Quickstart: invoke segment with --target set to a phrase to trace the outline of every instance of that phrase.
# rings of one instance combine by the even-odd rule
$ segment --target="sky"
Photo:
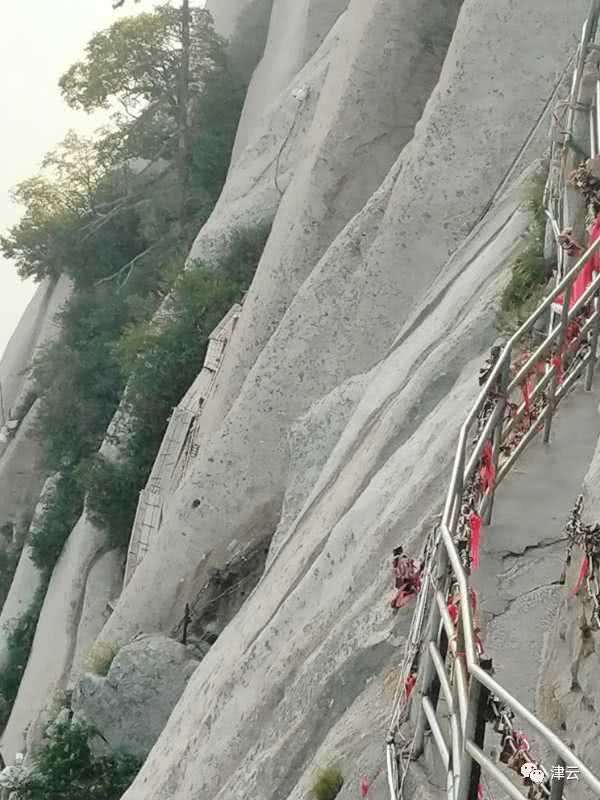
[[[18,182],[37,173],[44,155],[56,145],[70,128],[84,133],[92,131],[102,123],[102,118],[70,110],[62,100],[57,83],[59,78],[70,65],[81,57],[86,43],[96,32],[109,26],[118,16],[150,9],[156,4],[154,0],[143,0],[138,5],[129,0],[124,10],[114,11],[110,0],[0,0],[0,95],[2,99],[2,119],[0,125],[0,231],[4,231],[18,220],[21,211],[10,199],[10,191]],[[0,357],[24,309],[35,290],[35,284],[19,280],[13,265],[0,257]]]

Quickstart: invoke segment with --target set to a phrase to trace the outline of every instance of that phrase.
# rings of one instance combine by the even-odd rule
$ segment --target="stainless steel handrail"
[[[504,429],[504,403],[510,391],[517,387],[540,358],[551,355],[553,347],[561,352],[569,326],[585,305],[596,301],[600,294],[600,276],[596,277],[576,304],[570,302],[572,286],[589,259],[600,247],[598,238],[559,281],[556,287],[511,337],[504,347],[460,430],[457,449],[440,528],[441,538],[436,557],[435,571],[438,576],[447,575],[449,566],[451,579],[458,587],[460,610],[456,636],[460,642],[460,653],[455,641],[449,643],[448,650],[453,654],[455,667],[452,681],[442,671],[444,662],[437,643],[443,631],[448,640],[448,615],[439,598],[444,597],[435,581],[427,576],[426,591],[435,595],[430,611],[429,642],[424,651],[421,671],[420,705],[415,740],[417,754],[421,751],[426,723],[430,727],[447,774],[448,800],[470,800],[472,789],[470,784],[472,764],[477,763],[482,771],[496,781],[511,798],[524,797],[496,764],[486,757],[473,740],[477,707],[482,686],[500,699],[533,728],[565,763],[577,768],[582,779],[600,798],[600,780],[562,741],[557,735],[496,681],[480,665],[476,647],[468,578],[454,540],[464,489],[474,472],[481,450],[493,431],[494,456],[497,462]],[[544,415],[529,432],[532,439],[543,420],[547,441],[555,408],[576,376],[587,367],[586,389],[590,386],[594,368],[600,321],[598,306],[586,325],[586,333],[592,331],[590,350],[560,387],[554,365],[549,367],[543,379],[549,389],[549,400]],[[600,11],[600,0],[592,0],[590,11],[583,28],[573,76],[567,128],[567,141],[572,132],[575,110],[590,40],[596,35]],[[511,379],[509,370],[517,345],[531,332],[542,317],[551,314],[552,306],[562,296],[562,307],[557,325],[551,324],[549,333]],[[449,750],[436,716],[436,710],[428,695],[434,675],[446,701],[450,720],[451,746]],[[398,755],[393,734],[388,737],[386,759],[391,800],[402,800],[399,790],[400,775]],[[596,107],[590,110],[590,127],[593,156],[600,144],[600,82],[596,91]],[[493,398],[495,405],[470,454],[467,452],[471,428],[485,407]],[[546,211],[556,238],[560,230],[552,212],[553,192],[548,187],[545,193]],[[504,474],[529,442],[526,436],[506,464]],[[559,206],[566,186],[565,162],[563,157]],[[504,399],[496,393],[499,383],[505,391]],[[419,605],[421,616],[426,604],[424,599]],[[490,508],[494,492],[493,488],[489,493]]]

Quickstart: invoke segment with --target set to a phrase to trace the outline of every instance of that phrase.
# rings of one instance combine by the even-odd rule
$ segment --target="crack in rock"
[[[564,537],[561,537],[542,542],[538,542],[532,545],[527,545],[522,551],[500,551],[499,553],[503,561],[512,557],[514,558],[522,556],[528,552],[549,547],[566,541]]]
[[[489,624],[499,617],[503,616],[510,608],[514,603],[534,593],[543,589],[552,587],[553,586],[562,585],[560,579],[558,579],[546,584],[542,584],[534,587],[526,592],[508,600],[504,608],[501,612],[493,613],[495,612],[487,612],[490,616],[488,622]]]

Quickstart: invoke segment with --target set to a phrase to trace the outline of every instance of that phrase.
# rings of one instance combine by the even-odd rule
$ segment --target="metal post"
[[[566,765],[563,759],[559,757],[556,767],[562,767],[562,771],[559,768],[558,772],[562,772],[562,777],[558,778],[551,778],[551,789],[550,800],[561,800],[563,796],[565,777],[564,773]]]
[[[460,778],[456,794],[455,800],[472,800],[473,796],[470,794],[471,788],[471,777],[475,767],[474,761],[465,748],[466,741],[473,741],[476,729],[477,718],[480,701],[480,697],[483,687],[475,678],[471,677],[469,683],[467,714],[464,731],[463,740],[463,752],[461,758]]]
[[[431,692],[434,685],[435,670],[429,648],[428,643],[423,652],[423,678],[420,693],[420,699],[415,729],[413,759],[417,758],[422,754],[424,747],[424,736],[428,726],[425,713],[422,706],[422,698],[431,696]],[[437,645],[440,628],[441,616],[437,602],[432,602],[431,607],[428,642],[433,642]],[[438,549],[436,572],[437,583],[444,587],[448,564],[448,554],[442,541]]]
[[[563,294],[563,301],[561,313],[561,319],[556,348],[556,355],[560,358],[562,363],[562,354],[568,321],[572,282],[567,285]],[[555,396],[557,385],[557,371],[554,367],[554,373],[550,382],[548,394],[548,411],[545,422],[543,442],[547,444],[549,442],[553,415],[555,410]]]
[[[479,688],[478,706],[473,741],[483,752],[485,740],[485,730],[487,719],[487,706],[490,693],[487,687],[480,685]],[[469,800],[477,800],[478,796],[478,789],[481,778],[481,767],[479,763],[472,759],[469,793],[468,794]],[[481,659],[480,666],[487,672],[492,672],[492,659]]]
[[[424,740],[425,732],[428,726],[425,713],[422,706],[422,699],[429,696],[434,674],[434,665],[429,650],[428,646],[424,651],[423,668],[423,679],[420,694],[420,700],[415,730],[413,756],[414,760],[422,754],[424,747]],[[436,602],[432,603],[430,622],[429,641],[436,642],[440,624],[440,612]]]
[[[595,108],[593,103],[592,103],[595,113],[595,118],[593,122],[595,129],[595,139],[596,151],[595,155],[598,155],[598,151],[600,148],[600,81],[596,81],[595,102]]]
[[[440,680],[437,674],[435,670],[429,693],[429,698],[435,712],[439,700],[440,688]],[[445,628],[442,626],[439,642],[439,653],[445,665],[448,649],[448,639]]]
[[[592,387],[596,358],[597,360],[597,347],[600,330],[600,299],[597,294],[592,301],[596,314],[598,315],[593,328],[590,343],[590,358],[587,369],[585,384],[585,390],[590,391]]]
[[[187,646],[188,628],[191,621],[191,612],[189,603],[186,603],[185,607],[185,611],[183,621],[182,644]]]

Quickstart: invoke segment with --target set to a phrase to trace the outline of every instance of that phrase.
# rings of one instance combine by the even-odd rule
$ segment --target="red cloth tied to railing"
[[[459,611],[457,602],[455,602],[452,600],[448,603],[447,608],[452,624],[456,625],[458,618]]]
[[[493,462],[493,450],[491,442],[487,440],[483,447],[481,458],[481,465],[479,474],[481,490],[485,492],[486,490],[495,488],[495,470]]]
[[[471,567],[476,570],[479,566],[479,558],[480,542],[481,526],[482,522],[480,517],[472,510],[469,516],[470,536],[470,555]]]
[[[448,600],[447,609],[450,617],[453,624],[456,625],[458,619],[459,611],[460,595],[455,595]],[[473,617],[474,627],[478,628],[478,615],[477,611],[478,605],[477,593],[472,587],[469,594],[472,614]]]
[[[405,699],[407,700],[409,699],[414,688],[416,684],[416,674],[412,673],[405,679],[404,691]]]
[[[596,275],[600,274],[600,254],[597,250],[587,261],[573,282],[570,295],[569,304],[569,310],[581,298],[594,279]],[[589,247],[600,237],[600,211],[596,217],[595,222],[590,234]],[[553,302],[553,308],[558,311],[562,310],[564,299],[562,294]]]
[[[576,596],[579,592],[587,576],[589,567],[589,560],[587,556],[584,556],[581,564],[576,584],[573,590],[573,596]]]

